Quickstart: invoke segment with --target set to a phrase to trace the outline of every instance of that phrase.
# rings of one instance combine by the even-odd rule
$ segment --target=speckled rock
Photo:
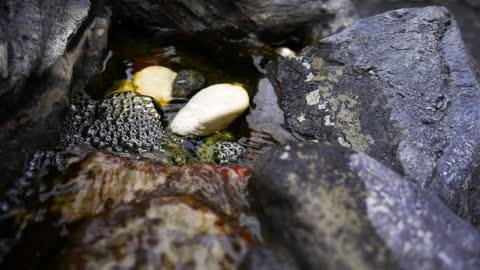
[[[242,158],[243,158],[246,152],[246,150],[243,146],[238,143],[234,142],[217,142],[214,146],[214,153],[215,159],[218,163],[222,164],[233,163],[237,162]]]
[[[103,269],[107,268],[130,269],[154,268],[155,269],[235,269],[247,251],[249,240],[231,224],[223,220],[221,216],[193,198],[189,197],[164,197],[150,200],[137,204],[129,204],[118,208],[94,219],[88,223],[75,234],[72,241],[66,250],[63,260],[59,265],[59,269]]]
[[[270,66],[270,78],[277,92],[288,126],[308,139],[327,140],[364,152],[401,174],[436,193],[454,212],[475,224],[480,222],[480,213],[475,209],[478,202],[471,191],[480,189],[480,179],[472,179],[472,172],[480,163],[480,108],[480,88],[477,64],[466,50],[454,19],[448,10],[439,6],[420,9],[402,9],[364,19],[342,32],[306,48],[294,58],[280,58]]]
[[[161,116],[155,107],[153,98],[139,95],[134,92],[130,92],[116,93],[100,102],[95,102],[85,95],[80,92],[73,97],[71,104],[71,110],[66,120],[67,128],[63,138],[66,145],[83,144],[89,144],[99,149],[103,149],[120,152],[135,153],[155,152],[162,151],[162,146],[166,144],[165,141],[166,137],[162,127]]]
[[[264,156],[256,167],[255,197],[260,204],[260,209],[264,214],[263,225],[270,229],[272,241],[281,244],[293,254],[301,269],[478,269],[480,265],[480,232],[475,228],[455,215],[438,198],[414,183],[405,180],[397,174],[366,155],[344,147],[315,143],[298,143],[275,148]]]

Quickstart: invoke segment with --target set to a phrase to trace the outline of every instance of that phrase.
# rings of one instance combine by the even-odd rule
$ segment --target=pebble
[[[136,73],[133,78],[133,82],[136,92],[143,95],[149,96],[153,98],[157,104],[162,105],[168,104],[172,99],[172,86],[175,79],[177,75],[177,73],[165,67],[159,66],[149,66]]]
[[[173,84],[173,91],[172,95],[175,97],[188,97],[192,95],[202,88],[205,84],[205,79],[203,75],[199,72],[194,70],[181,70],[177,75]]]
[[[203,89],[191,98],[191,99],[183,109],[179,111],[171,123],[170,128],[173,133],[183,136],[206,136],[214,133],[227,127],[249,107],[249,97],[247,92],[242,86],[233,84],[216,84]]]

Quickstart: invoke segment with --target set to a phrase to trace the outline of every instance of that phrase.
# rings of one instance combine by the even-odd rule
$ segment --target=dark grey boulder
[[[187,32],[208,32],[217,31],[230,36],[232,32],[249,33],[258,33],[267,32],[288,34],[303,27],[309,29],[310,34],[324,36],[338,31],[354,22],[358,18],[355,10],[350,0],[333,1],[329,0],[235,0],[214,1],[204,0],[176,0],[172,1],[158,0],[123,0],[115,1],[114,5],[124,17],[141,25],[168,27],[176,27]]]
[[[41,74],[55,63],[65,52],[69,41],[76,33],[82,24],[87,19],[91,6],[90,0],[73,0],[65,1],[61,0],[49,1],[28,0],[22,1],[8,0],[0,2],[0,27],[5,32],[4,37],[0,32],[0,44],[4,43],[6,45],[8,60],[8,75],[6,79],[0,80],[0,101],[9,100],[12,106],[2,106],[2,114],[12,107],[16,107],[15,101],[19,100],[27,79],[34,73]],[[2,76],[5,78],[6,71],[2,71]],[[0,47],[0,59],[2,59],[2,51]]]
[[[342,32],[306,48],[294,58],[280,58],[269,67],[269,76],[276,90],[289,128],[309,139],[334,141],[340,144],[368,154],[399,173],[436,193],[456,213],[474,223],[479,223],[480,212],[475,210],[478,199],[469,191],[480,186],[479,179],[472,177],[473,170],[480,164],[480,89],[478,67],[465,47],[455,20],[447,9],[439,7],[429,7],[421,9],[402,9],[364,19]]]
[[[296,143],[275,148],[264,156],[256,166],[255,197],[263,214],[263,226],[271,229],[271,239],[277,244],[281,244],[290,251],[301,269],[480,269],[480,232],[454,214],[436,197],[416,184],[406,180],[367,155],[344,147],[320,143]]]
[[[16,1],[10,0],[0,2],[0,27],[6,35],[4,40],[0,32],[0,66],[7,67],[7,78],[0,78],[0,128],[0,170],[4,173],[0,185],[0,192],[14,180],[21,176],[22,169],[27,161],[35,151],[54,148],[59,145],[61,131],[69,100],[70,91],[83,89],[89,78],[100,70],[106,46],[110,19],[110,9],[103,7],[103,1]],[[9,51],[2,55],[2,43]],[[3,61],[6,54],[8,59],[7,66]]]

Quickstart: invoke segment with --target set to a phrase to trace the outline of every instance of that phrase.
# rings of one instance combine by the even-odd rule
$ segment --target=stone
[[[191,163],[181,166],[179,170],[169,176],[165,184],[166,188],[160,191],[160,194],[177,195],[191,195],[204,202],[218,212],[226,216],[238,218],[242,215],[246,215],[250,209],[250,204],[247,189],[248,182],[253,178],[253,170],[232,166],[232,167],[198,163]]]
[[[173,83],[172,96],[177,97],[189,97],[195,93],[202,88],[205,84],[205,78],[200,72],[193,70],[182,70],[178,72],[178,73]]]
[[[239,231],[229,222],[197,200],[191,197],[163,197],[145,201],[141,203],[124,205],[94,219],[81,228],[72,238],[59,265],[59,268],[88,269],[102,269],[111,267],[120,269],[145,268],[166,269],[170,268],[191,269],[236,269],[247,251],[249,244],[248,237]]]
[[[168,68],[160,66],[149,66],[136,73],[133,78],[133,83],[136,91],[140,94],[152,97],[159,105],[164,105],[169,103],[172,99],[172,91],[173,83],[177,75],[177,73],[173,71]]]
[[[480,178],[473,177],[472,173],[480,163],[480,109],[480,89],[478,67],[463,44],[459,30],[452,15],[447,9],[439,7],[428,7],[420,9],[402,9],[363,19],[341,33],[327,38],[306,48],[294,58],[279,58],[269,66],[269,77],[276,90],[288,127],[308,140],[326,140],[366,153],[407,178],[434,192],[457,214],[475,224],[479,224],[478,200],[470,190],[479,190]]]
[[[167,144],[167,137],[163,129],[161,120],[162,118],[155,107],[154,101],[151,97],[138,95],[136,92],[122,92],[113,94],[113,95],[99,102],[94,101],[84,94],[78,93],[73,97],[69,114],[66,120],[66,130],[63,136],[64,145],[72,145],[87,144],[97,148],[111,151],[131,153],[164,152],[164,148]]]
[[[6,79],[0,81],[0,103],[7,104],[0,109],[0,116],[9,111],[14,111],[20,104],[21,95],[29,77],[33,74],[43,74],[48,68],[52,67],[59,58],[66,53],[67,44],[80,28],[81,24],[87,19],[91,6],[90,0],[75,0],[63,1],[59,0],[44,2],[36,0],[7,0],[0,3],[0,28],[4,30],[4,35],[0,34],[1,43],[4,51],[1,55],[7,56],[7,65],[3,62],[3,68],[8,67],[8,75]],[[7,74],[4,69],[2,75]]]
[[[49,1],[45,2],[33,0],[19,1],[9,0],[0,2],[0,26],[3,30],[6,38],[1,44],[8,44],[8,77],[0,80],[0,145],[0,166],[3,176],[0,186],[2,192],[21,176],[24,166],[36,151],[55,148],[59,145],[61,134],[65,127],[63,121],[68,108],[70,93],[84,88],[89,78],[100,70],[107,44],[107,34],[109,30],[111,13],[108,7],[104,7],[101,1],[66,1]],[[55,53],[52,47],[45,47],[47,43],[55,46]],[[66,48],[61,53],[57,48]]]
[[[291,257],[286,254],[280,253],[268,248],[263,247],[259,246],[255,246],[250,248],[247,254],[243,260],[239,268],[241,270],[294,270],[299,269],[296,264]]]
[[[457,216],[442,203],[438,198],[415,183],[406,180],[399,175],[367,155],[342,146],[320,143],[293,143],[276,147],[265,155],[256,166],[256,179],[254,183],[254,197],[262,214],[261,223],[272,245],[281,245],[290,252],[301,269],[478,269],[480,265],[480,232],[474,227]]]
[[[265,44],[259,41],[261,37],[270,36],[281,38],[288,38],[293,34],[297,36],[304,36],[309,40],[317,39],[339,31],[357,20],[358,16],[351,0],[226,0],[218,2],[213,2],[206,0],[176,0],[172,1],[146,0],[139,1],[133,0],[123,0],[112,3],[115,9],[127,20],[141,26],[145,25],[168,28],[177,28],[186,33],[202,33],[197,40],[214,49],[219,47],[217,41],[226,41],[235,46],[240,43],[248,47],[256,47],[254,54],[265,54]]]
[[[216,160],[221,164],[234,163],[239,161],[245,155],[246,151],[246,150],[241,144],[234,142],[217,142],[214,146],[214,155]]]
[[[17,185],[6,193],[6,199],[0,201],[0,227],[4,229],[0,235],[0,267],[8,269],[26,269],[36,265],[52,264],[51,259],[58,255],[58,251],[66,241],[75,242],[75,232],[81,224],[95,223],[102,215],[113,222],[118,215],[110,216],[110,212],[123,212],[124,207],[137,210],[128,212],[131,218],[142,212],[139,218],[153,230],[169,230],[169,225],[143,220],[143,210],[149,207],[150,200],[160,201],[159,206],[173,202],[185,206],[168,208],[171,219],[181,219],[188,214],[202,224],[201,218],[206,218],[219,226],[214,228],[225,229],[220,237],[232,235],[226,232],[231,229],[235,239],[239,236],[245,245],[256,239],[260,239],[258,222],[252,214],[247,186],[254,173],[249,169],[243,168],[191,163],[180,167],[175,166],[166,160],[162,161],[131,154],[106,152],[84,145],[70,147],[64,151],[54,151],[38,152],[28,165],[23,177],[17,181]],[[199,233],[211,225],[205,223],[203,227],[197,224],[186,223],[180,232],[189,231]],[[130,228],[126,223],[117,223],[114,228],[128,232]],[[93,258],[90,263],[101,264],[102,258]],[[104,235],[105,241],[117,241],[110,235]],[[182,256],[180,251],[172,248],[174,256]],[[247,253],[244,245],[240,254]],[[80,243],[76,242],[75,246],[85,247]],[[97,230],[88,230],[89,235]],[[192,250],[200,247],[193,245]],[[234,253],[239,251],[236,245]]]
[[[249,107],[249,97],[247,92],[242,86],[231,84],[216,84],[203,89],[192,97],[185,107],[180,110],[170,124],[170,128],[173,133],[183,136],[206,136],[223,129],[227,127]]]

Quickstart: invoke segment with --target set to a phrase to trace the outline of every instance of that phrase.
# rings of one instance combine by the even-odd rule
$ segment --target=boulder
[[[105,218],[113,221],[101,228],[87,226],[86,232],[79,232],[75,235],[90,235],[96,232],[95,228],[104,230],[116,229],[126,231],[128,236],[130,227],[127,223],[115,224],[119,212],[125,213],[124,209],[131,209],[128,217],[138,217],[135,222],[145,222],[150,230],[169,231],[170,223],[151,222],[144,211],[152,201],[160,202],[159,206],[173,202],[174,207],[166,207],[171,218],[184,222],[182,218],[186,215],[193,220],[205,218],[208,223],[183,224],[179,233],[194,232],[193,238],[185,238],[186,248],[198,238],[204,227],[219,229],[220,239],[230,239],[230,229],[235,239],[242,238],[238,251],[236,243],[234,253],[241,252],[235,264],[242,258],[247,244],[253,239],[259,239],[259,223],[251,213],[250,199],[246,189],[253,172],[249,169],[203,164],[190,164],[180,167],[174,166],[167,162],[135,155],[100,151],[87,146],[73,146],[62,152],[49,151],[37,153],[27,168],[23,177],[18,180],[16,186],[7,192],[5,200],[0,201],[0,226],[4,229],[0,234],[0,267],[7,269],[25,269],[37,264],[51,263],[52,258],[58,255],[58,250],[64,247],[65,241],[75,242],[73,250],[86,247],[70,238],[70,233],[77,231],[79,225],[86,223],[93,224]],[[164,251],[175,257],[183,257],[182,249],[173,249],[175,238],[168,241],[170,251]],[[103,235],[105,242],[118,240],[115,235]],[[221,251],[218,255],[213,247],[207,254],[224,258]],[[88,261],[93,264],[102,264],[102,258],[96,257]],[[93,249],[85,252],[95,254],[105,250]],[[223,246],[225,240],[218,240],[221,247],[230,250],[230,246]],[[200,248],[199,253],[204,251],[194,243],[191,249]],[[149,251],[141,249],[137,251],[146,255]],[[74,256],[84,256],[73,251]],[[201,241],[209,241],[210,235]]]
[[[89,222],[74,234],[59,264],[59,269],[103,269],[108,268],[131,269],[143,268],[164,269],[236,269],[248,249],[249,240],[229,222],[225,222],[221,216],[193,198],[189,197],[163,197],[149,200],[141,203],[122,206],[96,218]]]
[[[400,9],[364,19],[339,34],[327,38],[305,49],[295,57],[278,59],[269,66],[269,76],[276,90],[288,127],[308,139],[327,140],[364,152],[401,174],[434,192],[456,213],[476,224],[480,221],[480,214],[474,205],[478,203],[470,190],[479,188],[480,180],[471,174],[480,163],[480,89],[478,67],[463,44],[460,32],[452,15],[447,9],[439,7],[428,7],[420,9]]]
[[[176,28],[188,33],[204,32],[220,34],[223,38],[230,37],[239,41],[243,38],[252,37],[248,34],[271,33],[285,37],[293,33],[299,35],[303,34],[312,39],[317,39],[336,32],[351,24],[358,18],[355,8],[350,0],[333,1],[329,0],[237,0],[216,1],[200,0],[177,0],[173,1],[153,0],[144,0],[140,1],[130,0],[122,0],[113,2],[120,14],[138,25],[143,25]]]
[[[301,269],[478,269],[480,265],[480,232],[474,227],[458,217],[441,202],[438,198],[414,183],[406,180],[367,155],[341,146],[319,143],[295,143],[277,147],[265,155],[256,166],[256,176],[254,197],[259,204],[259,210],[262,214],[262,226],[270,233],[267,237],[273,244],[282,245],[292,254]]]
[[[22,168],[34,152],[58,146],[71,89],[83,89],[88,79],[100,69],[107,40],[111,11],[103,6],[103,1],[43,1],[31,0],[23,1],[7,0],[0,4],[0,35],[0,72],[9,76],[0,76],[0,143],[0,168],[4,173],[0,186],[0,191],[4,191],[6,186],[10,186],[13,180],[21,176]]]

